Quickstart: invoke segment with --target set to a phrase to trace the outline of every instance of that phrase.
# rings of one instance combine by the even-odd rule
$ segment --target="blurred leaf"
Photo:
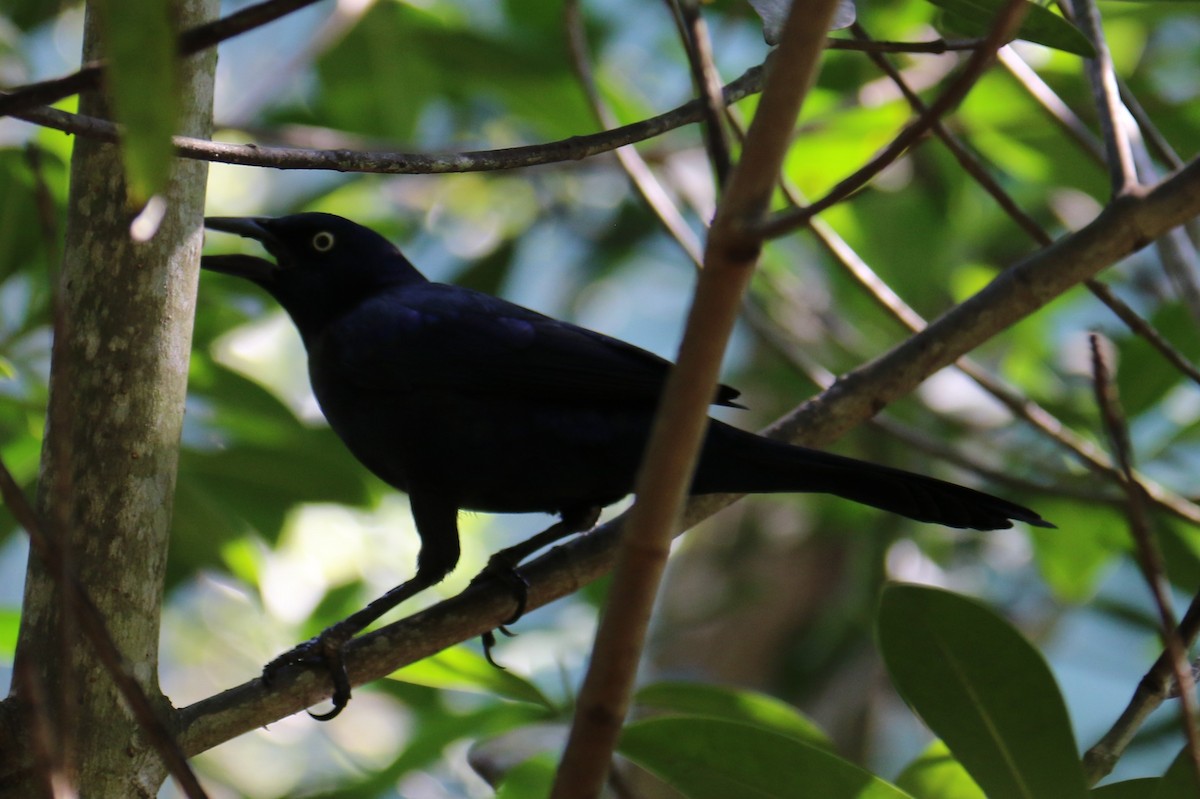
[[[838,108],[814,118],[806,118],[809,127],[789,150],[784,163],[784,172],[789,179],[810,197],[818,197],[859,168],[891,140],[908,119],[910,111],[905,103],[894,101],[870,107]],[[821,158],[813,158],[818,151]]]
[[[1066,709],[1053,677],[1041,656],[1015,629],[984,605],[945,591],[914,585],[889,585],[883,592],[878,619],[878,636],[881,651],[896,689],[946,745],[989,796],[1071,799],[1085,796],[1086,787]]]
[[[0,149],[0,281],[5,281],[14,273],[20,271],[41,286],[47,286],[48,246],[39,220],[35,189],[35,178],[23,153],[15,148]],[[41,172],[47,183],[59,183],[64,175],[63,165],[55,158],[43,156]],[[0,327],[11,325],[11,320],[3,319]]]
[[[1131,419],[1159,403],[1172,387],[1184,379],[1175,369],[1169,368],[1157,351],[1142,336],[1122,335],[1116,341],[1118,352],[1116,375],[1122,406]],[[1158,308],[1148,322],[1194,364],[1200,358],[1200,336],[1195,335],[1196,325],[1191,313],[1179,302],[1169,302]]]
[[[544,799],[550,795],[557,767],[557,759],[548,754],[531,758],[508,771],[498,788],[495,795],[496,799]]]
[[[490,736],[533,724],[545,717],[545,711],[525,703],[493,701],[469,710],[447,703],[441,691],[396,680],[384,680],[373,684],[371,690],[386,693],[402,703],[413,719],[413,729],[418,731],[390,763],[371,769],[354,768],[356,779],[338,789],[321,792],[305,790],[306,799],[350,799],[394,795],[399,781],[407,774],[431,767],[444,757],[448,748],[463,740]]]
[[[737,797],[797,799],[900,799],[908,794],[820,747],[815,747],[788,736],[746,724],[710,718],[665,717],[628,724],[620,737],[618,752],[654,774],[691,799],[727,799]]]
[[[516,119],[549,138],[589,132],[595,128],[594,120],[571,73],[559,31],[532,38],[539,32],[517,26],[510,35],[467,25],[467,20],[440,18],[429,10],[396,3],[379,3],[366,13],[350,33],[319,60],[317,67],[322,80],[312,119],[322,124],[403,141],[413,138],[424,109],[435,103],[444,108],[448,104],[468,120],[494,118],[492,104],[499,104],[505,122]]]
[[[1169,518],[1164,515],[1155,519],[1155,530],[1166,568],[1168,577],[1172,583],[1188,591],[1193,591],[1200,582],[1200,538],[1194,525],[1174,518]]]
[[[6,0],[2,14],[11,20],[19,28],[26,31],[53,17],[59,13],[61,9],[59,3],[42,0]]]
[[[896,785],[910,794],[916,799],[987,799],[983,791],[951,753],[942,741],[936,739],[918,758],[906,766],[896,781]]]
[[[466,691],[502,697],[507,699],[535,704],[553,710],[554,706],[536,685],[510,671],[496,668],[483,657],[464,646],[454,646],[390,674],[390,678],[438,689]]]
[[[122,147],[131,204],[139,207],[166,187],[174,155],[171,137],[175,131],[180,109],[179,79],[174,25],[169,0],[105,0],[94,5],[99,14],[109,64],[106,79],[115,118],[123,127]]]
[[[331,502],[362,506],[370,500],[377,480],[354,459],[330,429],[303,427],[278,401],[260,387],[221,368],[218,382],[223,391],[212,411],[214,423],[221,426],[219,443],[211,448],[185,447],[181,452],[174,514],[168,578],[171,584],[196,569],[221,564],[223,547],[252,531],[268,542],[276,541],[287,513],[299,503]]]
[[[1142,778],[1113,783],[1093,789],[1089,794],[1096,799],[1156,799],[1160,787],[1163,781],[1161,778]]]
[[[14,657],[20,623],[20,610],[16,608],[0,608],[0,663],[11,665]]]
[[[1092,597],[1106,569],[1116,557],[1128,552],[1130,543],[1126,524],[1118,510],[1100,503],[1082,503],[1073,501],[1039,504],[1039,510],[1058,525],[1059,529],[1029,529],[1037,564],[1042,577],[1062,601],[1080,603]]]
[[[1162,778],[1151,799],[1193,799],[1200,795],[1200,786],[1189,748],[1186,744],[1173,761]]]
[[[1025,3],[1027,12],[1018,32],[1017,38],[1085,57],[1094,57],[1094,49],[1086,37],[1069,22],[1045,8],[1032,3]],[[927,0],[947,12],[948,20],[957,31],[970,36],[986,36],[994,23],[995,17],[1006,5],[1005,0]]]
[[[791,705],[768,695],[748,690],[695,682],[668,682],[651,683],[638,691],[634,701],[639,706],[681,715],[696,716],[743,723],[791,737],[819,747],[832,748],[828,738],[820,728]]]

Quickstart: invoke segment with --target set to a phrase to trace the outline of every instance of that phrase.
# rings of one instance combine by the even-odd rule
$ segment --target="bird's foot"
[[[508,587],[515,603],[514,612],[493,631],[485,632],[481,637],[484,655],[491,665],[501,669],[505,668],[493,658],[492,652],[496,642],[496,630],[509,638],[517,635],[506,626],[513,624],[523,616],[527,606],[529,583],[518,571],[518,562],[507,549],[492,556],[485,567],[471,580],[472,585],[490,579],[496,579]]]
[[[351,697],[351,687],[342,649],[354,634],[341,623],[331,626],[315,637],[282,654],[264,666],[262,678],[264,684],[269,688],[284,669],[294,666],[316,666],[324,669],[331,679],[333,690],[330,698],[333,706],[329,712],[319,714],[308,711],[310,716],[319,721],[327,721],[336,717],[347,705]]]
[[[496,580],[508,587],[515,604],[515,611],[503,622],[501,626],[513,624],[523,616],[526,609],[528,600],[529,582],[519,571],[520,553],[513,552],[514,548],[500,551],[492,555],[485,567],[471,581],[472,585],[490,579]]]
[[[498,626],[499,632],[510,637],[516,635],[505,627],[516,623],[524,614],[527,607],[530,584],[518,569],[521,562],[542,548],[567,536],[587,530],[594,526],[600,515],[600,507],[591,507],[564,513],[561,520],[546,530],[519,544],[493,554],[484,568],[472,581],[472,585],[487,579],[496,579],[509,586],[516,606],[512,615]],[[497,641],[493,630],[482,635],[482,642],[485,656],[492,665],[501,668],[492,657],[492,649]]]

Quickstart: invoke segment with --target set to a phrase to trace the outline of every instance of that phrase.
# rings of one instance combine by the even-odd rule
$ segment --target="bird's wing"
[[[670,363],[651,353],[617,339],[539,314],[490,295],[443,284],[430,283],[404,287],[372,297],[330,328],[328,341],[348,378],[362,387],[396,391],[424,388],[449,388],[485,395],[654,404],[662,389]],[[718,404],[736,407],[737,390],[721,385],[713,401]]]

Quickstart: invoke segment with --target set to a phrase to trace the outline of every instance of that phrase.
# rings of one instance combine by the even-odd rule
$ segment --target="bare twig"
[[[663,226],[698,268],[702,265],[703,256],[699,240],[645,161],[631,145],[615,149],[614,153],[639,195],[660,221]],[[609,108],[602,101],[594,79],[588,54],[582,17],[579,11],[579,0],[567,0],[564,6],[564,19],[571,62],[583,88],[596,119],[604,128],[616,128],[617,120]]]
[[[926,42],[870,41],[829,38],[826,43],[827,49],[873,52],[941,54],[954,51],[973,50],[978,48],[984,43],[984,39],[980,38],[961,40],[937,40]]]
[[[1195,774],[1200,785],[1200,732],[1197,728],[1197,704],[1194,681],[1187,655],[1187,647],[1178,632],[1165,575],[1165,564],[1150,527],[1150,520],[1146,508],[1145,493],[1134,472],[1132,448],[1127,427],[1116,390],[1101,348],[1099,335],[1093,333],[1090,338],[1095,394],[1112,450],[1123,477],[1122,485],[1126,493],[1126,507],[1138,565],[1149,588],[1159,615],[1161,635],[1172,666],[1181,701],[1184,730]]]
[[[1105,145],[1106,157],[1113,193],[1119,195],[1129,191],[1138,184],[1138,180],[1129,135],[1134,124],[1132,118],[1121,102],[1111,56],[1102,29],[1099,12],[1092,0],[1069,0],[1076,23],[1091,42],[1096,52],[1095,58],[1085,60],[1085,67],[1097,109]]]
[[[1090,129],[1041,77],[1037,74],[1011,46],[1007,45],[998,51],[998,59],[1012,77],[1029,95],[1033,97],[1054,122],[1058,125],[1070,136],[1098,163],[1103,163],[1103,148]]]
[[[1175,693],[1175,661],[1170,652],[1164,650],[1139,683],[1126,707],[1112,726],[1083,756],[1084,769],[1089,783],[1093,784],[1111,772],[1114,765],[1148,717],[1169,697]],[[1200,592],[1193,598],[1177,630],[1177,636],[1190,648],[1200,636]]]
[[[713,59],[712,49],[707,27],[701,15],[698,0],[671,0],[670,5],[676,9],[682,38],[691,68],[694,86],[703,102],[704,113],[703,128],[705,142],[718,187],[723,188],[726,184],[731,166],[731,158],[729,138],[724,123],[724,105],[722,101],[720,76]]]

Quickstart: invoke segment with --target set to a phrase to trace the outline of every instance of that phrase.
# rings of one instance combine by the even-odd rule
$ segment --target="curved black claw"
[[[291,666],[317,666],[323,668],[331,679],[333,690],[330,698],[334,707],[328,712],[320,714],[307,711],[311,717],[319,721],[327,721],[337,717],[347,705],[351,697],[351,686],[342,650],[349,637],[338,625],[333,625],[317,636],[297,646],[274,659],[264,666],[262,677],[264,684],[270,688],[280,672]]]
[[[473,584],[485,579],[494,578],[508,585],[516,605],[515,611],[496,628],[506,637],[516,637],[514,633],[505,626],[514,624],[523,616],[527,606],[530,583],[517,569],[515,564],[503,551],[493,556],[483,570],[472,580]],[[493,657],[492,651],[496,643],[495,631],[487,631],[480,636],[484,655],[487,661],[494,667],[504,670],[505,667],[498,663]]]
[[[481,635],[481,640],[484,656],[488,663],[494,667],[501,670],[507,670],[506,667],[496,661],[493,657],[493,649],[496,643],[496,639],[495,632],[499,632],[509,638],[518,636],[503,625],[501,625],[495,629],[486,632]]]
[[[488,579],[496,579],[504,583],[509,587],[516,606],[515,612],[503,622],[502,626],[516,623],[525,613],[528,601],[529,582],[519,571],[516,564],[502,551],[492,556],[482,571],[472,580],[472,584]]]

